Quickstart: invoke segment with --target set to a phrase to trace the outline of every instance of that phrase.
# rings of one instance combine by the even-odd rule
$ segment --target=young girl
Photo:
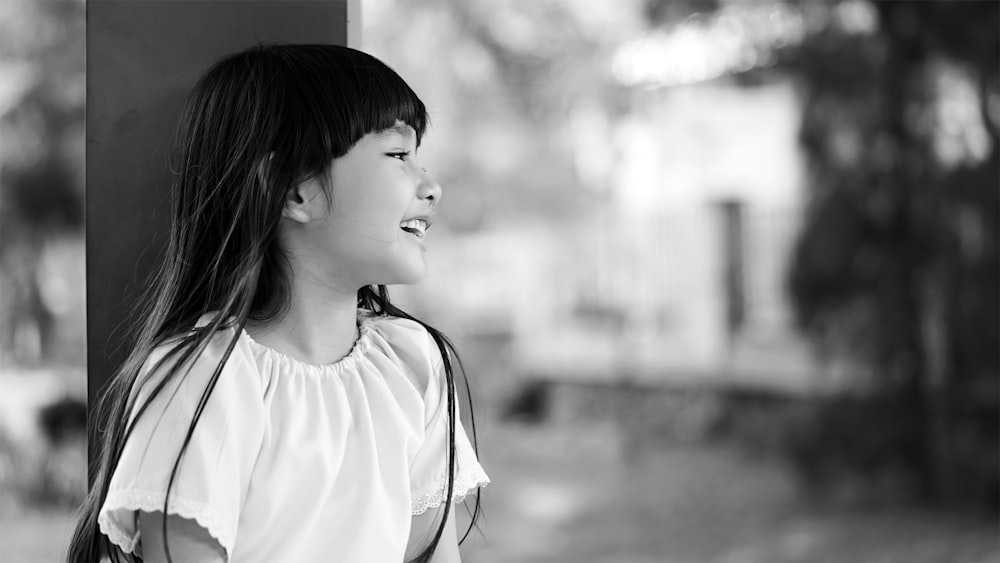
[[[107,387],[102,407],[105,418],[98,472],[69,549],[69,562],[126,561],[346,562],[459,561],[452,503],[476,491],[473,523],[479,511],[478,487],[489,482],[459,421],[453,374],[454,349],[441,333],[392,305],[384,284],[417,283],[426,273],[424,233],[431,225],[443,192],[415,157],[427,120],[425,106],[395,72],[373,57],[349,48],[328,45],[259,46],[219,61],[197,84],[182,119],[169,244],[164,262],[154,282],[132,354]]]

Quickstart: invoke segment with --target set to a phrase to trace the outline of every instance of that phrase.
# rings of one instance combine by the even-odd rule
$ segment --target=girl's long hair
[[[203,392],[173,466],[163,507],[164,516],[178,467],[207,401],[248,319],[264,322],[278,317],[288,308],[290,286],[288,262],[278,243],[277,233],[287,191],[302,179],[324,177],[332,160],[342,156],[365,134],[389,129],[399,120],[413,127],[419,141],[428,123],[425,105],[396,73],[374,57],[349,48],[330,45],[261,45],[220,60],[200,79],[187,102],[178,133],[169,242],[164,259],[136,312],[137,334],[128,357],[103,390],[95,419],[108,425],[103,429],[92,423],[91,431],[99,446],[94,477],[66,557],[71,563],[93,563],[107,557],[115,561],[138,561],[134,555],[124,553],[99,531],[98,514],[108,494],[110,481],[136,421],[172,378],[182,377],[219,331],[235,327],[234,334]],[[441,353],[446,376],[448,420],[447,495],[441,520],[431,541],[413,561],[428,561],[438,545],[448,518],[454,489],[456,392],[454,361],[462,368],[453,344],[439,331],[392,305],[385,285],[361,287],[357,305],[376,314],[408,318],[425,326]],[[152,374],[168,365],[167,375],[156,382],[146,400],[136,408],[134,391],[152,350],[169,343],[169,352],[146,372]],[[469,531],[481,512],[478,490]],[[195,326],[205,312],[217,312],[206,325]],[[170,560],[165,517],[163,531]]]

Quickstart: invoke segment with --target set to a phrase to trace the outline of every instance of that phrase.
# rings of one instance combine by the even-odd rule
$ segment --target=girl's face
[[[323,189],[315,189],[319,182],[313,181],[315,193],[309,194],[309,186],[302,187],[310,213],[307,221],[295,223],[293,257],[308,262],[311,270],[328,281],[354,289],[371,284],[407,284],[419,282],[426,274],[424,231],[432,223],[436,205],[441,199],[442,189],[416,162],[416,134],[410,126],[398,121],[395,127],[379,133],[370,133],[359,140],[347,154],[334,160],[329,171],[329,202]]]

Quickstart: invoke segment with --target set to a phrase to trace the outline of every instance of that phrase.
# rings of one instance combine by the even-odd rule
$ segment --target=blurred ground
[[[902,509],[869,510],[814,506],[799,495],[791,471],[774,462],[751,458],[727,446],[687,445],[640,453],[632,466],[623,461],[621,434],[611,425],[598,426],[500,427],[484,432],[484,460],[493,480],[486,499],[485,537],[472,538],[464,551],[466,560],[475,563],[513,562],[756,563],[812,562],[861,563],[904,562],[913,563],[1000,562],[1000,543],[995,522]]]
[[[74,515],[70,510],[58,510],[32,511],[17,515],[8,515],[0,518],[0,561],[7,563],[38,563],[63,561],[74,523]]]
[[[482,457],[493,482],[484,495],[486,515],[481,524],[482,534],[473,533],[463,549],[465,563],[528,563],[571,562],[594,563],[821,563],[983,563],[1000,561],[1000,543],[995,522],[907,509],[871,509],[816,506],[802,499],[790,471],[775,462],[755,459],[726,446],[686,445],[641,452],[632,465],[623,461],[621,433],[612,425],[481,425]],[[73,524],[70,511],[34,511],[0,518],[0,561],[7,563],[39,563],[60,560]]]

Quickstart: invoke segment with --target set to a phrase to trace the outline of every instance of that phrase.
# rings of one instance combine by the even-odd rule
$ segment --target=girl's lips
[[[425,236],[426,230],[430,228],[433,222],[434,213],[425,213],[405,219],[400,224],[400,228],[418,242],[422,250],[426,250],[426,245],[423,238]]]
[[[411,219],[401,223],[400,228],[405,231],[420,237],[424,236],[425,232],[430,225],[422,219]]]
[[[409,217],[401,221],[400,225],[402,226],[404,224],[411,221],[422,221],[425,225],[425,230],[430,228],[434,221],[435,213],[424,213],[418,215]]]

